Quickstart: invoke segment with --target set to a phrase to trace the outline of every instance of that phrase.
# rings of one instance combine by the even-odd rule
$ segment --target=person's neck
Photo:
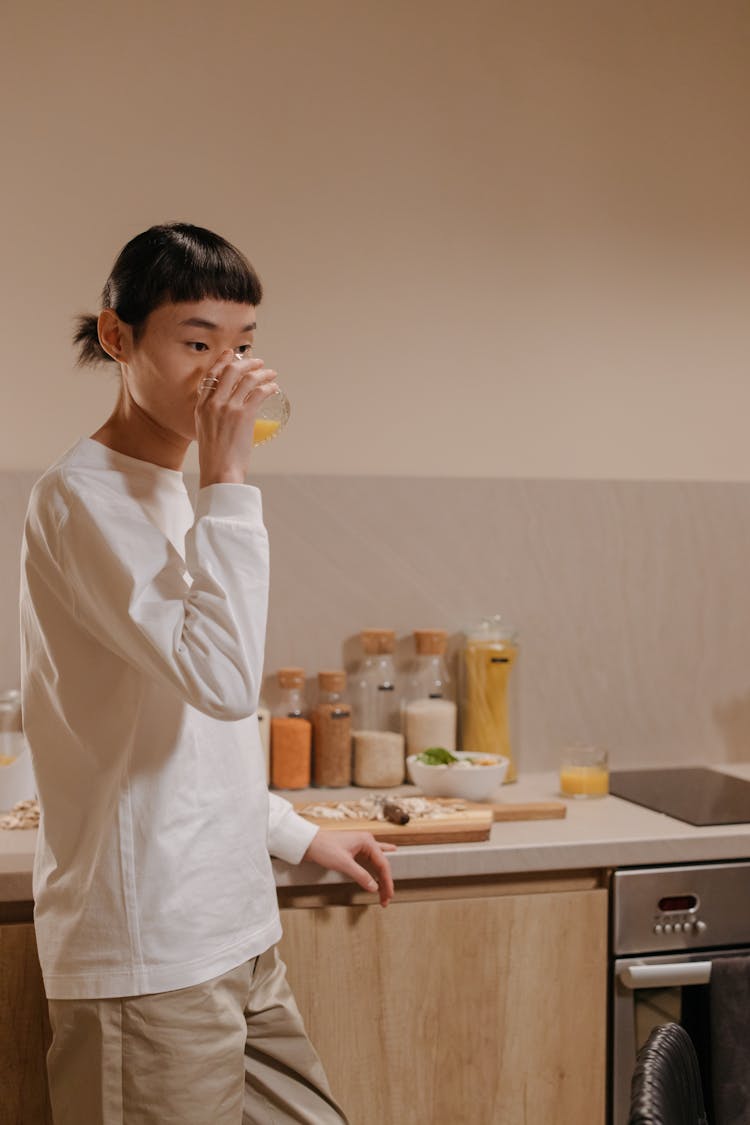
[[[141,410],[131,401],[125,409],[120,401],[110,418],[96,431],[90,437],[115,451],[134,458],[152,463],[164,468],[181,471],[190,442],[174,432],[167,431]]]

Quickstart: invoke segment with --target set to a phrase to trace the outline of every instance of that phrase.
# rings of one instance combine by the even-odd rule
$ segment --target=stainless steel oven
[[[617,870],[613,875],[611,893],[610,1068],[609,1092],[611,1125],[627,1125],[631,1079],[637,1051],[654,1027],[663,1022],[681,1021],[685,1007],[685,990],[709,985],[713,959],[724,956],[750,955],[750,861]]]

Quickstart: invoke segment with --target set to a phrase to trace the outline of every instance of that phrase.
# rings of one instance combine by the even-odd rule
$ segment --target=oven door
[[[698,951],[693,953],[621,958],[614,961],[611,985],[611,1032],[610,1119],[612,1125],[627,1125],[630,1101],[630,1085],[637,1053],[655,1026],[669,1022],[681,1022],[683,1010],[683,989],[707,985],[710,981],[712,960],[719,957],[747,955],[748,949],[723,949]]]

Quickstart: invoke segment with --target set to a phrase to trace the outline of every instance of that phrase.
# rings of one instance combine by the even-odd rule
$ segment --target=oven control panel
[[[701,935],[707,930],[707,922],[699,916],[700,900],[696,894],[684,894],[682,895],[666,895],[661,897],[658,902],[653,924],[652,931],[655,935],[666,935],[683,933]]]
[[[618,870],[614,873],[612,883],[612,932],[613,952],[618,955],[665,951],[747,943],[750,939],[750,862],[732,862]]]
[[[679,919],[671,920],[667,917],[663,917],[655,921],[651,931],[657,935],[663,934],[668,935],[672,933],[680,933],[702,935],[707,929],[707,923],[701,919]]]

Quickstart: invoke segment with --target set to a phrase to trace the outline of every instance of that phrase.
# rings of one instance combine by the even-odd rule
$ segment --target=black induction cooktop
[[[700,767],[614,771],[610,776],[610,793],[618,797],[697,826],[746,823],[750,821],[750,782],[712,769]]]

